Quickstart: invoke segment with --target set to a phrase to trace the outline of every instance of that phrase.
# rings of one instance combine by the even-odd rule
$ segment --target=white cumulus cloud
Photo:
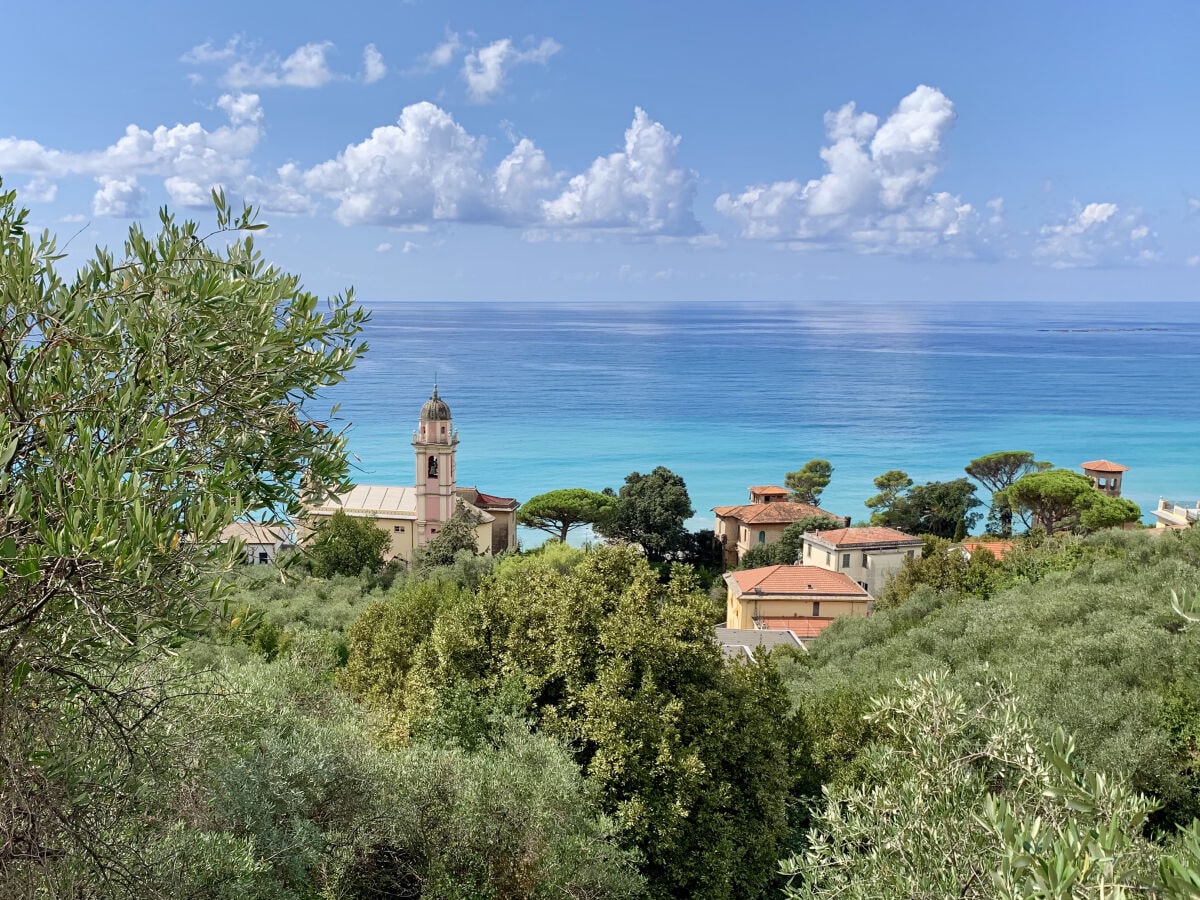
[[[586,172],[573,177],[559,196],[543,204],[545,222],[552,225],[631,230],[651,234],[682,235],[693,234],[701,230],[692,210],[696,186],[696,174],[680,164],[678,157],[680,138],[649,117],[643,109],[636,108],[633,122],[626,131],[624,150],[596,159]]]
[[[559,232],[601,229],[641,235],[684,236],[701,231],[692,209],[697,177],[678,160],[679,138],[638,108],[625,137],[624,150],[597,158],[586,171],[570,179],[553,168],[543,151],[527,138],[517,140],[508,154],[494,168],[485,161],[486,140],[468,133],[445,109],[423,101],[404,108],[396,124],[376,128],[365,141],[347,146],[336,158],[314,166],[302,175],[305,188],[335,201],[335,217],[345,225],[372,224],[410,227],[437,222],[492,223],[511,227],[552,229]]]
[[[44,179],[81,175],[104,179],[93,203],[97,209],[125,210],[137,207],[130,198],[142,196],[142,189],[136,185],[136,176],[160,176],[174,203],[189,206],[208,205],[211,187],[242,178],[250,167],[250,156],[262,137],[262,111],[257,94],[223,94],[217,105],[228,115],[229,123],[210,130],[196,122],[146,129],[133,124],[126,127],[124,134],[108,146],[96,151],[71,152],[48,148],[34,141],[12,138],[0,138],[0,171],[29,173]],[[96,215],[126,215],[120,211],[100,213]]]
[[[1092,202],[1081,207],[1077,205],[1073,213],[1060,222],[1043,226],[1039,231],[1039,238],[1034,250],[1035,259],[1056,268],[1115,266],[1153,262],[1159,258],[1154,232],[1143,222],[1139,211],[1122,212],[1117,204],[1109,202]]]
[[[819,245],[842,245],[869,252],[979,252],[987,242],[986,229],[1002,224],[1003,204],[992,205],[987,220],[971,205],[953,194],[929,190],[940,169],[945,137],[956,119],[953,103],[938,89],[922,84],[902,99],[895,110],[882,122],[873,113],[859,111],[854,102],[824,114],[828,143],[818,152],[827,169],[822,176],[803,181],[797,179],[749,187],[737,194],[720,194],[715,205],[718,212],[739,223],[743,237]]]
[[[54,202],[57,196],[57,185],[44,178],[37,177],[30,180],[19,192],[21,200],[30,202],[45,203]]]
[[[509,38],[500,39],[485,47],[471,52],[465,58],[462,71],[470,99],[477,103],[487,103],[499,96],[503,91],[508,74],[516,66],[534,63],[543,64],[562,49],[559,43],[548,37],[543,39],[536,45],[524,50],[518,49]]]
[[[396,125],[377,127],[365,141],[348,146],[336,159],[319,164],[304,174],[306,187],[337,199],[336,218],[344,224],[377,223],[399,224],[435,220],[478,221],[488,218],[482,162],[483,142],[467,133],[447,112],[427,101],[405,107]]]
[[[101,176],[96,180],[100,186],[93,197],[92,209],[94,215],[105,217],[132,218],[140,214],[144,192],[134,176],[119,177]]]

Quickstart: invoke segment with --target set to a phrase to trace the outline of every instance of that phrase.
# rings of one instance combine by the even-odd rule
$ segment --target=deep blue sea
[[[841,515],[863,518],[876,474],[899,467],[919,482],[957,478],[970,458],[1004,449],[1028,449],[1062,467],[1101,457],[1128,465],[1124,493],[1149,512],[1161,494],[1193,504],[1200,498],[1200,304],[921,304],[609,303],[576,304],[372,303],[366,357],[329,398],[340,403],[361,483],[413,483],[411,441],[419,409],[436,380],[459,432],[459,484],[519,499],[559,487],[620,487],[626,474],[665,465],[685,478],[697,513],[691,527],[712,527],[712,506],[745,502],[747,485],[775,483],[813,457],[829,458],[835,471],[821,505]],[[530,544],[541,540],[537,532],[522,536]]]

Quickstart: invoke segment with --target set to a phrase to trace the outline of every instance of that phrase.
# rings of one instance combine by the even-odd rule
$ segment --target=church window
[[[758,542],[760,545],[765,544],[766,540],[766,534],[765,530],[760,530],[758,537]]]
[[[436,455],[428,456],[427,475],[432,478],[438,476],[438,459]]]

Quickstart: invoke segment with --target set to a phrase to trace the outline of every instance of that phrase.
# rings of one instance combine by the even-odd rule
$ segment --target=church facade
[[[415,481],[414,486],[358,485],[348,492],[330,497],[320,505],[310,505],[306,511],[310,528],[339,510],[352,517],[368,518],[389,535],[390,544],[384,553],[387,559],[399,558],[411,563],[415,550],[426,546],[453,515],[459,502],[477,515],[476,540],[480,553],[493,554],[517,548],[516,514],[519,504],[515,499],[488,494],[475,487],[461,487],[457,485],[456,458],[459,442],[448,404],[439,397],[436,385],[431,396],[422,407],[412,441],[414,453]]]

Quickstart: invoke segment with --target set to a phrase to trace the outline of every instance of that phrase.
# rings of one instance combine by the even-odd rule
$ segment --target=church
[[[520,504],[515,499],[487,494],[474,487],[458,487],[456,480],[456,457],[459,441],[448,404],[440,397],[435,385],[432,395],[420,410],[418,425],[412,441],[415,458],[415,486],[357,485],[346,493],[330,497],[321,506],[308,506],[306,519],[313,525],[340,510],[352,517],[369,518],[390,536],[390,546],[384,551],[387,559],[399,558],[411,563],[414,551],[428,544],[451,517],[460,501],[480,519],[476,529],[477,547],[482,554],[493,554],[517,548],[516,511]]]

